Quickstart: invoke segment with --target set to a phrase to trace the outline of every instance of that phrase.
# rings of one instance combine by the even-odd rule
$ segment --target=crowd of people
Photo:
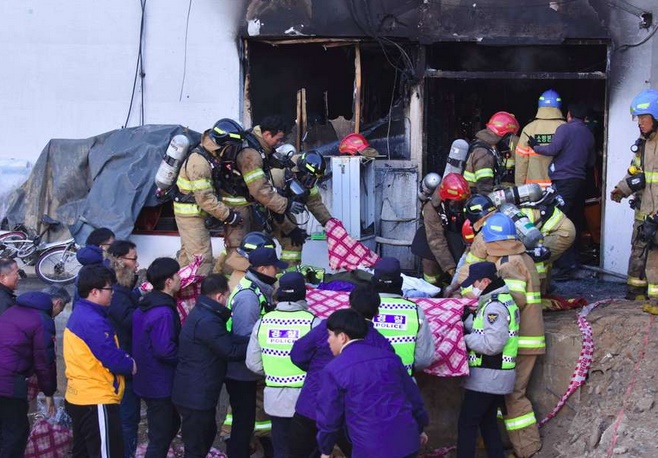
[[[77,256],[83,266],[76,281],[72,311],[63,335],[66,376],[65,409],[72,419],[73,456],[133,457],[136,451],[141,405],[145,404],[148,441],[145,457],[164,457],[180,430],[186,457],[205,457],[218,436],[217,407],[223,386],[229,394],[231,433],[226,447],[229,458],[248,458],[255,427],[259,386],[263,385],[263,409],[270,419],[274,458],[330,457],[337,446],[346,457],[416,457],[429,440],[424,431],[430,420],[413,374],[430,366],[435,358],[434,341],[423,309],[402,295],[403,276],[398,258],[380,258],[368,282],[354,287],[349,294],[349,308],[338,310],[323,321],[308,308],[306,278],[293,268],[301,262],[301,248],[308,235],[296,224],[293,216],[308,208],[323,226],[331,217],[318,194],[317,182],[325,174],[324,159],[316,151],[278,156],[275,151],[287,131],[279,118],[270,117],[248,132],[233,120],[223,119],[203,134],[201,144],[188,155],[171,195],[181,236],[179,259],[157,257],[145,270],[152,289],[144,293],[137,285],[138,247],[105,228],[94,230]],[[594,161],[593,136],[583,122],[588,110],[579,103],[571,104],[563,121],[560,96],[551,89],[540,96],[536,118],[516,137],[520,126],[512,114],[498,111],[472,143],[462,174],[448,173],[422,204],[424,221],[415,250],[421,258],[426,281],[444,286],[444,296],[475,299],[462,315],[470,372],[464,383],[464,395],[458,422],[457,457],[474,457],[479,429],[489,457],[506,456],[496,420],[500,411],[516,457],[529,458],[542,448],[535,413],[526,392],[536,359],[546,351],[542,313],[542,294],[550,284],[551,263],[562,259],[567,272],[575,266],[573,215],[581,210],[585,174]],[[63,287],[15,295],[21,275],[15,261],[0,258],[0,456],[23,456],[29,430],[27,380],[33,374],[52,414],[57,386],[54,318],[72,299]],[[630,172],[611,192],[613,201],[632,196],[637,217],[633,247],[629,270],[629,294],[658,298],[653,257],[658,222],[655,191],[658,118],[658,91],[645,90],[634,99],[630,111],[639,118],[640,136]],[[177,309],[181,267],[190,263],[198,253],[202,255],[200,295],[183,324]],[[226,250],[213,261],[209,235],[213,217],[224,224]],[[366,139],[352,137],[339,148],[355,154],[368,147]],[[267,228],[283,249],[278,257],[274,238],[257,230]],[[519,220],[527,231],[535,229],[538,238],[519,229]]]

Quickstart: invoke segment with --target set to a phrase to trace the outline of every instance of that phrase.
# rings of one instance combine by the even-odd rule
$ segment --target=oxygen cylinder
[[[190,145],[190,140],[185,135],[179,134],[172,138],[155,176],[155,183],[158,189],[157,193],[161,195],[173,186],[177,178],[180,167],[183,160],[186,156]]]
[[[462,174],[465,166],[465,164],[469,149],[469,145],[467,141],[462,139],[456,139],[452,143],[446,164],[445,170],[442,177],[445,178],[447,174],[452,173]]]
[[[541,233],[520,209],[511,203],[505,203],[500,206],[499,211],[509,217],[513,220],[518,237],[527,249],[533,248],[539,244],[543,244],[543,236]]]
[[[509,203],[515,205],[520,205],[524,203],[539,201],[542,197],[542,189],[540,185],[536,183],[526,184],[520,186],[516,186],[494,191],[488,195],[488,196],[497,208],[506,203]]]
[[[435,190],[441,183],[441,177],[436,173],[432,172],[425,175],[419,184],[418,197],[421,202],[425,202],[431,198],[432,194]]]

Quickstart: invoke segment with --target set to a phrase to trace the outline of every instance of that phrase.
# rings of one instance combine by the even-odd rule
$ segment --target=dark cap
[[[376,264],[374,270],[373,280],[385,283],[395,281],[401,278],[401,269],[399,260],[397,258],[389,257],[383,257]]]
[[[463,288],[471,286],[475,281],[481,280],[487,278],[493,281],[497,276],[497,272],[496,265],[491,262],[481,262],[470,265],[468,277],[462,282],[461,287]]]
[[[30,292],[26,292],[19,295],[16,300],[16,303],[21,306],[25,306],[30,308],[34,308],[52,313],[52,300],[50,295],[42,292],[32,291]]]
[[[251,267],[255,267],[266,266],[272,265],[280,269],[284,269],[288,267],[288,264],[278,259],[275,249],[267,247],[259,247],[252,251],[249,255],[249,260]]]
[[[288,272],[279,278],[279,287],[277,291],[277,299],[281,301],[296,301],[305,299],[306,293],[305,278],[300,272]]]

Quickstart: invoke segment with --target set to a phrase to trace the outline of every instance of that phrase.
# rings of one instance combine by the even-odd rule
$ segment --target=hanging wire
[[[144,80],[145,74],[143,70],[143,39],[144,35],[145,13],[146,0],[139,0],[140,2],[141,13],[139,37],[139,42],[137,59],[136,63],[134,79],[128,111],[125,122],[123,127],[128,127],[128,124],[131,114],[136,91],[138,78],[141,79],[140,87],[141,91],[141,100],[140,121],[142,126],[144,123]]]
[[[186,24],[184,46],[184,55],[183,68],[183,72],[180,91],[179,97],[179,101],[182,101],[182,97],[183,93],[186,76],[187,51],[189,25],[190,15],[192,4],[192,0],[189,0],[188,10],[187,11]]]

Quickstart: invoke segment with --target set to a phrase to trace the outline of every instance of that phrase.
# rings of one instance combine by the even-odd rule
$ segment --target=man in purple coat
[[[139,368],[138,373],[133,376],[133,388],[136,395],[144,399],[147,406],[148,443],[145,458],[166,458],[172,440],[176,435],[180,426],[180,417],[171,399],[174,376],[178,358],[178,347],[181,325],[174,296],[180,289],[179,263],[171,258],[156,258],[147,270],[147,279],[153,286],[153,291],[142,298],[133,316],[132,338],[133,342],[133,356]]]
[[[55,347],[55,326],[52,316],[52,304],[50,295],[40,292],[30,292],[20,295],[16,300],[16,304],[3,313],[0,319],[0,456],[6,457],[23,456],[27,442],[29,432],[27,390],[27,379],[35,372],[40,390],[44,392],[49,412],[54,413],[53,395],[57,386]]]
[[[317,433],[316,420],[316,411],[318,392],[320,388],[322,371],[334,358],[327,340],[327,320],[323,320],[321,323],[295,342],[290,354],[292,362],[297,366],[307,372],[305,381],[297,401],[291,426],[290,437],[297,438],[289,446],[289,458],[306,458],[318,449],[315,437]],[[368,330],[364,342],[375,347],[394,353],[394,349],[387,339],[376,330],[371,319],[378,314],[378,308],[380,304],[380,296],[372,285],[366,285],[355,288],[350,294],[349,299],[351,308],[361,314],[367,321]],[[349,456],[351,449],[350,443],[341,435],[336,441],[345,455]]]
[[[416,457],[421,446],[427,443],[427,436],[422,430],[430,422],[419,390],[397,355],[368,344],[363,341],[369,331],[366,321],[356,310],[337,310],[327,319],[328,341],[332,352],[336,357],[323,369],[317,407],[318,446],[323,458],[329,458],[341,430],[345,428],[352,445],[352,458],[409,458]]]

